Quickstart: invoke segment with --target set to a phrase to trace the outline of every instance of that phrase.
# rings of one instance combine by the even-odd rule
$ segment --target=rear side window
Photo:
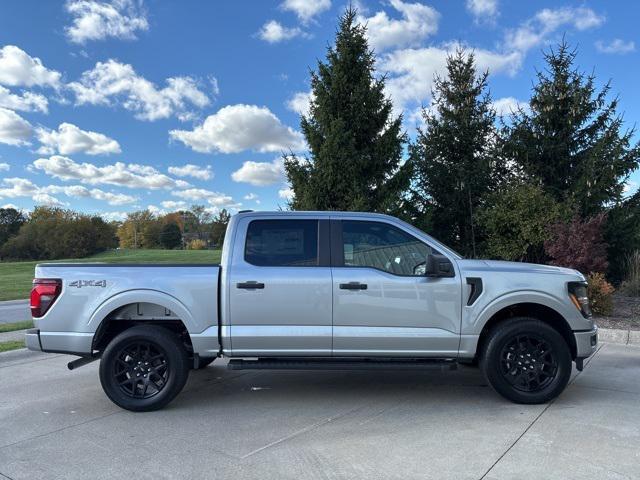
[[[318,266],[318,220],[254,220],[249,225],[247,233],[245,248],[245,261],[256,266]]]

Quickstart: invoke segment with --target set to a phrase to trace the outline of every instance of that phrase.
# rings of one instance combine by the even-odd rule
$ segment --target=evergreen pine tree
[[[446,78],[436,77],[434,86],[432,108],[423,110],[424,128],[419,129],[415,144],[410,147],[410,161],[415,171],[413,195],[417,202],[422,202],[422,215],[429,218],[429,231],[437,238],[468,256],[476,256],[480,237],[476,223],[476,217],[485,196],[495,182],[497,138],[495,124],[495,115],[487,89],[487,73],[477,74],[474,55],[459,49],[447,59],[447,74]],[[424,226],[425,222],[417,222]]]
[[[607,204],[618,202],[621,198],[625,181],[629,173],[637,168],[640,157],[639,144],[631,145],[633,130],[622,132],[623,118],[617,113],[618,99],[607,100],[610,89],[609,83],[597,90],[594,74],[586,75],[574,68],[576,53],[563,41],[557,48],[545,54],[547,69],[537,74],[537,80],[530,103],[531,113],[521,110],[515,114],[506,145],[506,151],[532,180],[539,184],[559,201],[573,203],[579,215],[588,216],[601,212]]]
[[[328,48],[325,62],[319,61],[317,71],[311,73],[312,98],[309,115],[301,117],[301,127],[309,147],[309,158],[303,158],[293,155],[285,156],[286,173],[295,195],[289,206],[297,210],[352,210],[394,212],[411,178],[408,165],[401,166],[401,158],[406,137],[402,130],[402,118],[392,116],[392,104],[384,94],[385,79],[375,77],[375,58],[368,45],[365,27],[357,23],[355,9],[349,7],[341,18],[334,46]]]

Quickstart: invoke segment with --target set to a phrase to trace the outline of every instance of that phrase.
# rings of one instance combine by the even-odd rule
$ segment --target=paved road
[[[23,479],[156,479],[179,478],[202,479],[519,479],[640,479],[640,347],[606,344],[559,398],[550,405],[524,406],[507,403],[490,390],[476,369],[462,368],[456,372],[258,372],[228,371],[222,362],[192,374],[185,391],[164,411],[136,414],[118,409],[104,397],[97,378],[97,362],[70,373],[64,367],[70,357],[45,355],[22,351],[0,355],[0,478]]]
[[[14,300],[12,301],[6,301],[0,302],[0,324],[17,322],[31,319],[31,315],[29,307],[29,300]]]

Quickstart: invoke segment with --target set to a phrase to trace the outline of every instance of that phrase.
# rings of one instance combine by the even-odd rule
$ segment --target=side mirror
[[[426,256],[425,269],[425,276],[430,277],[455,277],[455,273],[453,265],[449,259],[443,255],[437,254],[430,254]]]

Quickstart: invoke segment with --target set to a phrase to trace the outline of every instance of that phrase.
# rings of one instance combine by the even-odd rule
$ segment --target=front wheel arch
[[[479,361],[480,355],[486,345],[487,340],[491,331],[503,322],[507,322],[519,317],[526,317],[533,318],[547,324],[560,333],[570,349],[572,360],[575,360],[577,355],[577,348],[573,332],[569,324],[561,314],[548,306],[536,303],[517,303],[503,308],[494,314],[485,324],[480,334],[477,345],[474,363]]]

